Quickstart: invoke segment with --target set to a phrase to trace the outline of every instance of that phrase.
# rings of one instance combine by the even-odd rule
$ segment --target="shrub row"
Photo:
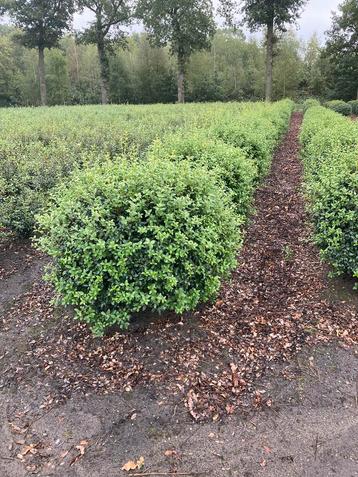
[[[334,112],[321,107],[310,108],[305,116],[301,137],[306,180],[306,187],[309,199],[310,209],[315,227],[315,241],[321,250],[323,258],[331,264],[336,274],[348,274],[358,279],[358,128],[356,123]]]
[[[321,105],[321,104],[318,99],[310,98],[306,100],[305,100],[303,104],[303,112],[306,113],[308,109],[309,109],[312,107],[316,107]]]
[[[345,116],[349,116],[353,114],[353,109],[352,104],[346,102],[341,100],[333,100],[325,103],[324,106],[329,109]]]
[[[110,106],[102,108],[91,106],[44,108],[46,109],[25,108],[2,110],[0,116],[0,226],[24,237],[31,236],[35,224],[34,217],[46,204],[50,192],[54,186],[85,165],[103,161],[121,155],[137,155],[144,158],[149,145],[158,137],[162,137],[167,134],[194,128],[199,124],[204,128],[209,128],[214,110],[218,116],[228,114],[235,118],[246,105],[234,103],[229,105],[219,104],[158,105],[148,106]]]
[[[145,160],[134,156],[118,157],[74,174],[69,182],[58,187],[52,195],[50,207],[39,218],[39,247],[54,259],[50,279],[54,284],[62,303],[74,306],[78,318],[88,323],[96,334],[101,334],[114,324],[126,329],[132,314],[144,311],[174,311],[178,313],[193,309],[199,304],[215,297],[223,280],[235,264],[237,251],[242,241],[242,224],[247,216],[255,187],[268,167],[270,154],[286,129],[293,106],[289,100],[273,105],[257,104],[243,108],[244,119],[235,124],[223,114],[223,125],[217,117],[212,128],[197,128],[168,135],[152,144]],[[254,137],[254,129],[259,135]]]
[[[358,98],[357,100],[353,100],[348,102],[349,106],[350,105],[352,109],[352,114],[354,115],[358,115]]]

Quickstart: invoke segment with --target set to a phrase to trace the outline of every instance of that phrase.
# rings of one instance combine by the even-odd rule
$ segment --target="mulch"
[[[289,131],[274,157],[271,173],[256,194],[255,213],[247,231],[245,243],[238,258],[238,266],[230,281],[224,284],[216,303],[184,316],[138,317],[128,332],[116,332],[104,338],[94,338],[86,326],[72,320],[70,312],[59,311],[51,305],[52,289],[40,281],[13,307],[4,323],[10,328],[14,321],[39,328],[35,339],[29,338],[28,349],[23,358],[24,362],[13,366],[13,379],[24,380],[30,365],[45,379],[56,384],[57,399],[64,399],[78,392],[89,393],[129,392],[139,385],[153,386],[162,394],[183,402],[193,419],[197,421],[210,419],[217,420],[247,406],[272,406],[271,398],[259,387],[260,378],[278,363],[288,362],[305,345],[326,342],[338,338],[343,346],[352,346],[358,343],[358,328],[357,311],[352,304],[341,301],[331,302],[325,298],[327,268],[320,260],[319,253],[311,241],[312,233],[302,191],[302,165],[299,159],[298,135],[303,115],[294,113]]]

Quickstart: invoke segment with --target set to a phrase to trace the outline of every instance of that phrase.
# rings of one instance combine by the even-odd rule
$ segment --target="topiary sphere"
[[[233,207],[230,195],[218,184],[215,174],[202,167],[194,167],[190,162],[150,161],[145,162],[120,160],[116,163],[111,162],[82,171],[72,178],[68,186],[62,186],[54,193],[50,210],[38,218],[40,237],[38,241],[39,247],[53,258],[52,270],[49,276],[64,305],[74,305],[77,318],[89,324],[94,333],[100,335],[110,326],[118,325],[123,329],[127,328],[133,313],[148,310],[184,312],[195,308],[199,303],[212,299],[218,292],[221,280],[235,264],[236,251],[241,241],[238,219]]]

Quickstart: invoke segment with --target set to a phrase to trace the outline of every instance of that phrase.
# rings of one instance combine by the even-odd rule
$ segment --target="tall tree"
[[[97,49],[101,71],[101,92],[102,104],[107,104],[109,96],[109,59],[108,54],[113,44],[122,40],[125,34],[121,27],[128,26],[131,22],[133,14],[133,0],[79,0],[78,3],[81,8],[87,8],[94,13],[95,19],[81,36],[83,41],[87,43],[93,43],[97,45]]]
[[[215,25],[213,13],[213,6],[211,0],[139,0],[137,12],[138,16],[142,19],[151,40],[156,46],[164,46],[169,45],[171,54],[177,58],[178,78],[178,103],[184,103],[185,99],[185,74],[188,61],[192,53],[199,50],[208,49],[215,31]]]
[[[327,46],[323,56],[327,59],[330,66],[330,79],[332,90],[336,96],[345,99],[351,99],[354,97],[358,99],[358,4],[357,0],[345,0],[339,7],[339,13],[333,15],[333,22],[332,27],[328,34]]]
[[[304,49],[303,68],[303,77],[302,86],[304,90],[304,95],[308,97],[321,97],[325,94],[326,86],[325,78],[323,74],[322,49],[321,49],[316,33],[309,40]]]
[[[45,69],[45,48],[51,48],[56,47],[65,30],[69,30],[74,10],[74,4],[73,0],[3,0],[1,4],[2,10],[7,12],[14,20],[15,24],[23,31],[18,37],[19,41],[26,47],[35,48],[38,50],[38,70],[40,87],[41,105],[47,105],[47,95]]]
[[[301,44],[296,36],[294,31],[291,30],[284,34],[280,40],[275,57],[273,72],[273,99],[280,99],[288,97],[292,98],[296,100],[299,99],[300,93],[300,87],[303,81],[303,61],[301,55]]]
[[[59,49],[52,49],[46,57],[46,74],[48,94],[48,105],[66,104],[69,93],[70,86],[69,85],[69,75],[67,65],[67,60],[65,54],[65,52]]]
[[[19,79],[21,75],[15,56],[15,46],[12,40],[12,28],[0,25],[0,106],[7,106],[17,104],[20,92],[18,86]]]
[[[271,101],[272,97],[273,71],[274,43],[276,39],[275,32],[282,32],[286,31],[286,25],[294,23],[299,16],[301,8],[308,0],[221,0],[222,11],[228,20],[232,20],[233,15],[236,11],[243,16],[243,22],[249,27],[251,31],[256,31],[262,28],[266,28],[266,80],[265,93],[266,101]]]

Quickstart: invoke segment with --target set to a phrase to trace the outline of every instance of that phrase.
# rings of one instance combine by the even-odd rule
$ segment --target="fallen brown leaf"
[[[125,463],[121,469],[122,470],[129,472],[131,470],[137,470],[141,469],[144,465],[144,459],[145,458],[141,457],[136,461],[131,460],[126,463],[126,465]]]

